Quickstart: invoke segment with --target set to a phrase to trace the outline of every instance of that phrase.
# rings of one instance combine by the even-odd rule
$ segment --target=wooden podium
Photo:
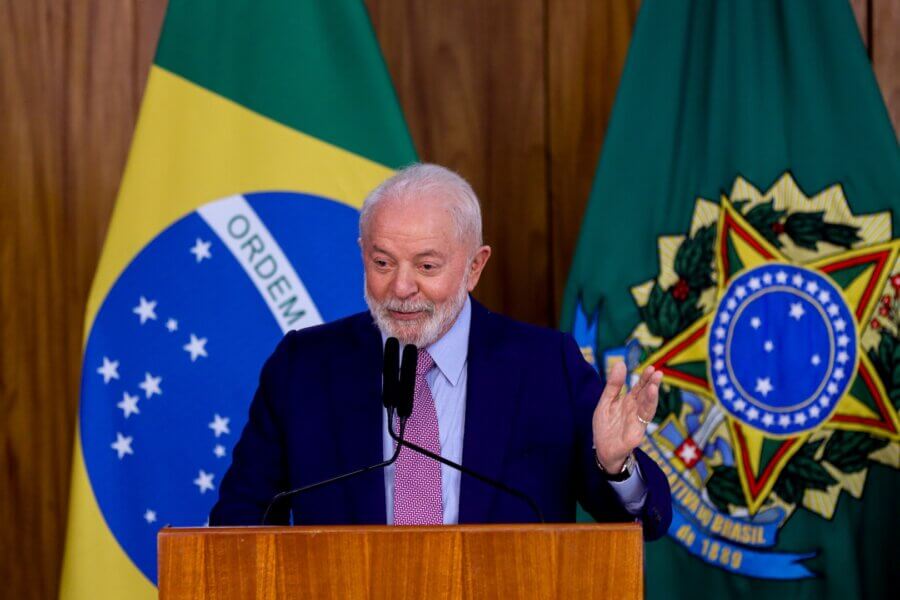
[[[159,590],[161,599],[316,598],[412,598],[430,600],[466,598],[600,598],[637,599],[643,597],[643,555],[641,527],[636,524],[558,524],[550,525],[473,525],[426,527],[352,526],[324,527],[267,527],[162,529],[158,538]]]

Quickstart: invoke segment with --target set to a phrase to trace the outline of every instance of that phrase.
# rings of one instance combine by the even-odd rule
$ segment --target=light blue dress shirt
[[[471,320],[471,302],[468,297],[455,323],[447,333],[427,348],[435,363],[435,367],[425,376],[435,403],[442,456],[458,464],[462,463],[466,399],[468,342]],[[443,515],[443,524],[454,524],[458,522],[461,473],[451,467],[441,464]],[[646,497],[646,487],[637,468],[626,481],[611,484],[630,514],[638,514],[642,508]],[[393,524],[393,507],[395,464],[384,469],[385,497],[387,524]],[[394,453],[394,441],[389,435],[386,410],[383,414],[383,456],[386,461]],[[387,340],[382,333],[382,341]]]

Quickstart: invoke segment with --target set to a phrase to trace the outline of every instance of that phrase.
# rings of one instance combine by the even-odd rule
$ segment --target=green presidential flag
[[[358,246],[358,210],[368,192],[399,168],[415,160],[415,153],[364,5],[356,0],[170,0],[158,50],[150,73],[126,169],[86,310],[83,370],[61,598],[156,598],[158,530],[164,526],[204,526],[243,426],[262,365],[285,332],[330,321],[364,309],[363,272]]]
[[[647,547],[647,591],[650,598],[792,597],[797,598],[885,597],[900,584],[894,549],[900,522],[900,288],[898,226],[900,202],[900,152],[847,0],[804,1],[758,0],[646,0],[642,6],[593,186],[565,296],[562,322],[600,369],[613,360],[628,360],[637,371],[652,364],[665,374],[658,412],[642,445],[667,474],[673,494],[673,522],[666,539]]]

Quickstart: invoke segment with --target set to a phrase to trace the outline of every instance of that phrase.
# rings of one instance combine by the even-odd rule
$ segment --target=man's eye
[[[387,261],[380,259],[375,259],[374,262],[375,263],[377,267],[383,268],[387,267]]]
[[[434,269],[435,267],[436,266],[430,263],[425,263],[421,265],[421,268],[426,271],[430,271]]]

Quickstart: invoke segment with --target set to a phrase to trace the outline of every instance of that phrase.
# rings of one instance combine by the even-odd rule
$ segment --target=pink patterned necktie
[[[394,486],[394,525],[424,525],[443,524],[441,464],[407,448],[402,448],[396,463]],[[406,424],[404,439],[440,455],[439,431],[434,400],[425,376],[434,366],[434,360],[426,350],[420,349],[417,362],[413,411]]]

